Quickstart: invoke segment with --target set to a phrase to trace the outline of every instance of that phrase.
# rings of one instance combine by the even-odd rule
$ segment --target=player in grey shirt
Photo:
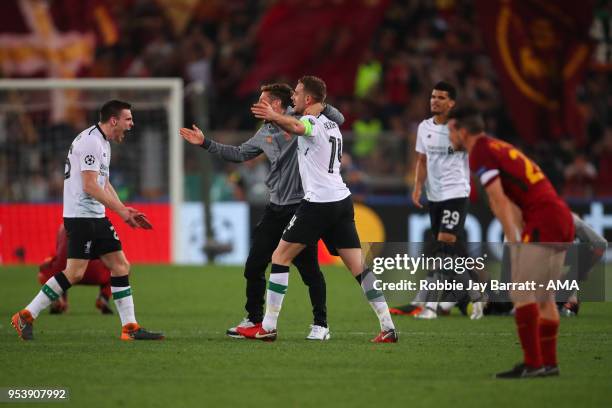
[[[285,132],[272,123],[265,123],[254,136],[239,146],[221,144],[204,137],[203,132],[194,125],[193,129],[181,128],[180,135],[190,143],[201,146],[210,153],[215,154],[224,160],[232,162],[245,162],[265,153],[270,163],[270,171],[266,181],[270,194],[270,202],[252,234],[252,243],[245,267],[244,275],[247,281],[246,290],[247,300],[245,306],[248,315],[238,326],[228,329],[226,334],[231,337],[243,337],[236,331],[238,327],[251,327],[262,324],[264,298],[266,286],[265,271],[271,260],[271,256],[279,241],[286,226],[293,216],[304,194],[302,188],[297,157],[297,137]],[[313,309],[314,321],[307,339],[316,340],[327,340],[330,336],[327,324],[325,281],[318,263],[316,244],[306,248],[293,262],[298,269],[304,282],[308,287]],[[262,86],[260,100],[265,100],[280,112],[292,113],[291,98],[293,91],[289,85],[278,83]],[[345,121],[343,116],[334,106],[320,106],[325,115],[340,125]]]

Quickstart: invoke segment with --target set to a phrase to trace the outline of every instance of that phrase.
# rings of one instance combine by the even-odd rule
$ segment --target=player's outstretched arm
[[[516,212],[511,201],[505,194],[499,178],[498,178],[486,186],[485,190],[488,196],[491,209],[496,218],[498,218],[503,227],[504,234],[509,243],[513,243],[520,242],[521,232],[520,226],[523,220],[516,220],[515,218]]]
[[[256,118],[276,123],[282,129],[292,134],[300,135],[304,135],[308,132],[306,126],[299,120],[294,117],[275,112],[270,104],[265,101],[259,101],[250,108]]]
[[[182,137],[191,144],[198,145],[207,150],[209,153],[218,155],[222,160],[238,163],[250,160],[258,156],[263,152],[258,143],[258,136],[262,129],[254,136],[239,146],[233,146],[219,143],[205,137],[202,131],[194,124],[191,129],[187,128],[182,128],[178,131]]]

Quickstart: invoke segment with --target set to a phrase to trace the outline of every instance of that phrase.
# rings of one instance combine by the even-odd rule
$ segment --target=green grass
[[[444,406],[473,407],[493,404],[496,408],[524,406],[609,406],[612,396],[612,303],[584,304],[579,318],[563,319],[559,346],[562,376],[557,378],[503,382],[491,379],[493,372],[508,368],[521,358],[512,318],[492,317],[474,322],[456,313],[436,321],[416,321],[407,317],[394,319],[401,333],[400,343],[375,345],[367,341],[377,333],[378,323],[348,272],[327,267],[329,321],[333,339],[322,344],[304,341],[311,318],[307,292],[296,273],[292,273],[288,294],[279,323],[279,338],[274,344],[226,338],[223,331],[243,318],[244,284],[240,268],[197,267],[134,266],[131,281],[135,294],[137,318],[144,327],[166,332],[167,340],[160,342],[125,343],[118,340],[120,327],[118,316],[100,316],[93,306],[97,288],[78,286],[70,291],[70,311],[64,316],[51,316],[45,311],[35,323],[35,341],[26,343],[18,340],[9,322],[10,316],[29,302],[39,288],[34,267],[2,267],[0,271],[0,387],[68,387],[71,394],[69,405],[90,407],[275,406],[397,406],[440,407]]]

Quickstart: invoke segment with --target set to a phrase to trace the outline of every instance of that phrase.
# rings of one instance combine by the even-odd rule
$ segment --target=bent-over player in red
[[[484,134],[484,120],[474,108],[464,107],[452,112],[449,121],[450,139],[455,149],[465,149],[469,154],[470,169],[479,179],[487,194],[492,211],[502,224],[506,240],[510,243],[512,280],[517,290],[509,290],[515,309],[515,320],[525,360],[508,371],[496,374],[496,378],[521,378],[559,375],[556,352],[556,346],[559,324],[559,314],[555,303],[554,292],[545,289],[548,282],[561,278],[567,244],[573,241],[575,231],[571,213],[567,205],[558,196],[552,185],[537,165],[514,146]],[[534,281],[535,285],[530,288],[519,284]]]

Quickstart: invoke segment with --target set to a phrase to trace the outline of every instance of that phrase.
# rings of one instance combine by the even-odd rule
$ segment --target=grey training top
[[[571,213],[573,218],[575,227],[575,234],[578,241],[582,243],[592,243],[595,247],[605,249],[607,246],[607,240],[600,235],[577,215],[575,213]]]
[[[289,205],[299,203],[304,195],[300,178],[297,155],[297,136],[288,134],[272,123],[265,123],[255,135],[239,146],[221,144],[206,138],[202,146],[211,153],[217,155],[224,160],[234,162],[242,162],[250,160],[264,152],[270,162],[270,171],[266,180],[266,184],[270,192],[270,202],[279,205]],[[344,123],[344,116],[334,106],[326,105],[322,113],[340,126]],[[293,109],[289,107],[285,113],[295,115]]]

